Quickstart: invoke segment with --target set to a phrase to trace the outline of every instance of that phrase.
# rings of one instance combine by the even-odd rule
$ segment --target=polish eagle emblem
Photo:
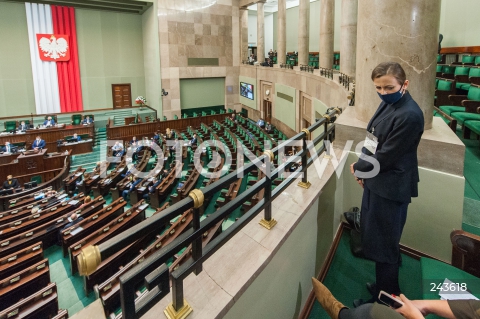
[[[40,59],[44,61],[68,61],[70,58],[70,53],[68,39],[68,35],[44,34],[37,34],[38,46],[40,55]]]

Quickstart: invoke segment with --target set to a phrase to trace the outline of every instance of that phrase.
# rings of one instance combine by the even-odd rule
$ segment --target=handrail
[[[183,289],[183,279],[192,272],[198,274],[202,269],[202,263],[215,252],[263,209],[265,214],[261,224],[269,229],[276,223],[271,214],[271,205],[273,200],[298,177],[303,174],[300,186],[308,188],[307,169],[320,154],[325,151],[325,145],[321,146],[319,150],[315,150],[316,145],[325,141],[333,139],[335,126],[330,119],[336,114],[342,113],[340,108],[334,108],[317,122],[271,150],[267,150],[259,157],[255,158],[249,163],[207,186],[201,191],[197,189],[190,192],[188,197],[171,206],[159,214],[155,215],[97,246],[89,246],[84,248],[78,258],[78,267],[81,275],[87,275],[93,272],[100,263],[127,245],[144,236],[158,230],[159,227],[189,209],[194,209],[193,227],[185,231],[172,242],[147,258],[143,262],[124,274],[120,278],[122,317],[127,319],[140,317],[170,291],[169,278],[172,277],[173,297],[172,307],[175,311],[184,308]],[[203,205],[204,199],[212,196],[238,179],[237,174],[246,174],[265,164],[267,175],[258,181],[254,185],[220,208],[206,219],[200,222],[200,209]],[[264,198],[262,199],[231,226],[202,249],[202,235],[217,223],[225,218],[246,201],[262,190],[264,191]],[[275,158],[290,142],[303,140],[302,150],[271,171],[271,165]],[[164,264],[180,250],[192,244],[192,258],[170,274],[168,269]],[[272,193],[271,182],[300,159],[302,164],[296,171],[291,173],[292,178],[286,178]],[[136,301],[135,289],[142,283],[146,286],[147,291]],[[323,126],[323,132],[311,142],[307,144],[312,132]],[[309,153],[315,149],[314,155],[308,158]]]

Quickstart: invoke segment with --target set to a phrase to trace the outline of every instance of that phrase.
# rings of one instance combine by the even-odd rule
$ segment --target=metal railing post
[[[302,165],[302,181],[298,183],[298,186],[307,189],[312,185],[309,181],[308,183],[307,168],[307,156],[308,152],[307,147],[307,139],[310,139],[310,132],[307,128],[301,130],[305,133],[305,134],[302,140],[303,140],[303,144]]]
[[[267,172],[266,177],[266,182],[264,188],[264,197],[266,205],[264,209],[264,218],[258,223],[269,230],[273,228],[277,224],[276,220],[272,218],[271,209],[271,187],[272,183],[271,178],[271,166],[274,161],[274,154],[272,150],[267,150],[263,152],[265,156],[264,163]]]
[[[193,310],[192,308],[184,298],[183,287],[183,279],[178,279],[172,278],[172,303],[169,304],[164,311],[165,316],[169,319],[183,319],[187,317]]]
[[[204,199],[204,195],[202,191],[198,189],[194,189],[189,193],[189,197],[191,197],[194,201],[193,221],[192,224],[194,232],[200,228],[200,209],[203,205]],[[192,257],[195,262],[200,259],[202,255],[202,237],[198,237],[193,241],[192,246]],[[201,272],[203,268],[200,262],[193,272],[197,275]]]

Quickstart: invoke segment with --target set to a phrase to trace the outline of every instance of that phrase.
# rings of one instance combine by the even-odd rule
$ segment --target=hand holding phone
[[[397,309],[403,306],[404,304],[403,302],[397,299],[391,295],[382,290],[379,294],[378,297],[379,300],[386,305],[395,309]]]

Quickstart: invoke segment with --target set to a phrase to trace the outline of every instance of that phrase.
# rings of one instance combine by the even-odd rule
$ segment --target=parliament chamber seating
[[[176,121],[190,121],[194,125],[177,126],[167,123],[183,145],[183,153],[179,161],[174,157],[158,158],[147,146],[139,151],[139,157],[130,162],[147,175],[135,188],[126,202],[121,196],[121,191],[129,186],[129,176],[122,179],[121,175],[127,171],[127,163],[125,155],[118,164],[103,163],[90,172],[80,166],[71,171],[66,170],[57,183],[18,196],[5,202],[9,209],[0,213],[0,281],[13,280],[0,294],[0,300],[8,300],[8,304],[0,310],[23,311],[34,308],[37,314],[47,314],[52,318],[68,317],[65,311],[59,310],[55,283],[49,283],[48,262],[44,257],[44,250],[55,245],[60,245],[64,255],[70,259],[71,276],[77,276],[78,268],[77,258],[83,247],[100,244],[146,219],[147,202],[143,198],[146,193],[151,207],[156,208],[155,216],[176,202],[188,196],[191,190],[211,185],[223,175],[237,168],[238,143],[245,145],[251,154],[261,155],[263,148],[263,139],[269,140],[273,147],[286,136],[275,128],[269,133],[257,127],[255,122],[237,115],[236,119],[241,125],[234,124],[228,115],[209,115],[203,114]],[[119,317],[120,297],[119,277],[135,265],[140,263],[192,227],[193,210],[189,209],[159,229],[131,243],[102,262],[92,274],[83,277],[85,295],[93,290],[104,306],[105,314]],[[242,178],[237,179],[221,192],[212,205],[214,210],[234,199],[248,186],[243,180],[253,178],[250,174]],[[126,131],[118,136],[125,140],[125,136],[151,137],[154,131],[163,131],[156,121],[120,127]],[[172,272],[192,258],[192,245],[177,253],[168,264]],[[220,220],[201,237],[203,248],[221,232],[224,220]],[[167,169],[168,173],[157,186],[153,194],[149,194],[148,189],[153,179],[163,173],[163,169]],[[197,159],[205,172],[217,173],[205,178],[194,168],[193,161]],[[71,213],[76,213],[83,219],[66,229]],[[187,142],[193,138],[193,134],[197,134],[197,145],[187,147]],[[90,196],[92,191],[94,199],[83,206],[84,193]],[[165,137],[159,136],[160,149],[166,150]],[[254,175],[257,181],[262,178],[261,170],[255,170]],[[262,191],[250,201],[257,202],[264,196]],[[197,147],[207,140],[205,148],[198,152]],[[221,141],[228,147],[222,151],[218,146]],[[148,126],[148,131],[137,131],[142,126]],[[230,168],[224,167],[227,160],[232,163]],[[138,287],[140,296],[146,287]],[[112,202],[108,206],[105,197],[111,198]],[[213,198],[206,198],[206,206]],[[39,210],[35,214],[31,213],[34,208]],[[50,194],[53,189],[59,192]]]

